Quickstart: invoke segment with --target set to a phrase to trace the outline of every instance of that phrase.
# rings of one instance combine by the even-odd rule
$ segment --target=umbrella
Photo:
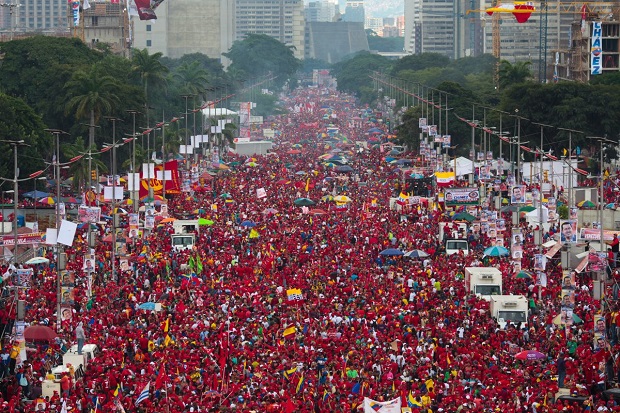
[[[80,204],[82,200],[74,197],[64,197],[66,198],[61,198],[61,202],[64,202],[70,204]]]
[[[49,259],[42,257],[35,257],[26,261],[25,264],[31,265],[36,264],[47,264],[49,263]]]
[[[519,360],[537,360],[546,359],[547,357],[546,355],[538,351],[534,350],[527,350],[519,352],[515,356],[515,358]]]
[[[240,226],[245,227],[252,228],[256,226],[256,222],[255,224],[254,222],[249,220],[244,220],[246,221],[241,222]]]
[[[202,208],[198,208],[193,211],[194,214],[202,214],[206,213],[206,210]]]
[[[353,168],[348,165],[339,165],[341,166],[337,166],[333,169],[337,172],[345,173],[348,172],[353,172],[354,170]],[[338,161],[332,159],[332,162],[337,163]]]
[[[425,258],[429,256],[429,254],[422,250],[416,249],[417,250],[412,250],[405,253],[404,255],[405,257],[414,258]]]
[[[161,223],[170,223],[176,221],[176,218],[170,217],[164,219],[163,220],[162,218]]]
[[[606,205],[605,204],[605,209],[617,210],[616,209],[616,204],[614,203],[610,203]]]
[[[375,133],[382,133],[384,132],[380,129],[375,127],[368,129],[366,133],[370,134]]]
[[[288,151],[285,153],[294,155],[296,154],[300,154],[303,152],[300,150],[296,149],[292,149]]]
[[[277,209],[273,208],[267,208],[261,212],[266,215],[271,214],[277,214],[279,211]]]
[[[466,212],[460,212],[455,214],[454,214],[452,218],[456,221],[463,220],[470,222],[473,222],[475,219],[476,218],[472,215]]]
[[[231,198],[231,195],[228,193],[222,193],[220,196],[220,197],[225,198]]]
[[[118,208],[118,207],[114,209],[114,214],[125,214],[129,213],[124,209],[122,208]]]
[[[316,215],[324,215],[328,213],[322,209],[312,209],[308,212],[311,214]]]
[[[424,177],[424,175],[415,173],[412,173],[410,176],[410,178],[415,179],[423,179]]]
[[[308,174],[304,171],[299,171],[295,172],[295,175],[304,175]]]
[[[210,226],[214,224],[214,221],[209,219],[201,218],[199,218],[198,221],[198,225],[201,226]]]
[[[502,207],[500,210],[501,213],[514,212],[518,211],[519,207],[515,205],[507,205],[509,206]]]
[[[536,209],[535,207],[531,206],[524,206],[519,208],[519,212],[530,212]]]
[[[491,246],[493,247],[489,247],[484,250],[484,256],[498,257],[502,256],[506,256],[510,253],[509,252],[505,247],[499,246]]]
[[[347,197],[349,196],[341,195],[339,195],[335,197],[334,196],[333,201],[340,203],[346,203],[351,202],[351,198]]]
[[[139,309],[150,311],[156,311],[157,308],[159,303],[151,302],[147,302],[139,305]]]
[[[24,338],[28,341],[50,341],[59,336],[55,333],[50,327],[42,325],[35,325],[28,327],[24,330]]]
[[[23,197],[30,198],[42,198],[49,197],[50,195],[50,193],[45,192],[36,190],[38,191],[33,191],[27,192],[23,194]]]
[[[51,197],[47,196],[49,197],[47,197],[40,199],[39,198],[39,203],[47,205],[54,205],[55,203],[55,199]]]
[[[527,271],[520,271],[516,276],[517,279],[532,279],[533,277],[532,273],[531,273]]]
[[[156,201],[165,201],[165,199],[164,197],[159,195],[155,195],[152,197],[145,195],[144,197],[140,198],[140,202],[147,203],[153,202]]]
[[[310,206],[315,205],[315,202],[312,200],[308,198],[299,198],[295,200],[294,203],[297,206]]]
[[[592,202],[588,200],[586,200],[579,202],[577,205],[578,208],[583,209],[595,209],[596,207],[596,205]]]
[[[385,256],[402,256],[404,255],[403,251],[393,248],[389,248],[380,252],[380,255]]]

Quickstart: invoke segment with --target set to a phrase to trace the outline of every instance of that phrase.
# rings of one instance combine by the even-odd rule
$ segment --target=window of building
[[[151,47],[152,45],[152,41],[150,40],[146,40],[146,45],[147,47]]]
[[[152,25],[148,24],[146,26],[146,30],[147,32],[151,32],[152,28]]]

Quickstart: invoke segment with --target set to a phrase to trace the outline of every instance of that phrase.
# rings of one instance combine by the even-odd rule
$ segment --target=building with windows
[[[365,33],[363,23],[359,22],[340,22],[308,22],[306,29],[306,45],[305,49],[306,53],[305,58],[312,58],[322,60],[329,63],[336,63],[356,52],[365,51],[369,51],[368,39]]]
[[[339,11],[338,3],[328,0],[322,0],[320,1],[312,1],[307,4],[305,8],[305,16],[306,22],[332,22]]]
[[[364,1],[357,1],[347,0],[345,10],[344,16],[343,20],[349,22],[358,22],[365,23],[365,18]]]
[[[273,37],[288,46],[294,46],[294,56],[302,60],[304,56],[305,32],[304,5],[302,0],[235,0],[234,11],[234,40],[242,40],[247,33],[265,34]]]
[[[100,43],[105,43],[109,45],[113,53],[128,56],[131,45],[129,35],[129,19],[124,5],[119,3],[96,3],[92,2],[90,8],[84,11],[82,15],[83,23],[78,29],[79,34],[87,45],[94,48]]]
[[[17,35],[37,32],[43,34],[55,32],[69,32],[69,6],[67,0],[0,0],[5,6],[0,7],[0,29],[4,35],[12,30]]]

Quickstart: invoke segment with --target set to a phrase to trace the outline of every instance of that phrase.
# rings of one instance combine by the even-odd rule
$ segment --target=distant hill
[[[365,11],[367,16],[378,17],[395,17],[404,14],[404,0],[365,0],[364,5]]]

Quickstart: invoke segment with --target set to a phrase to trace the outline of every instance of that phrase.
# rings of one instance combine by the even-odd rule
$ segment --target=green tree
[[[247,34],[243,40],[234,42],[229,52],[222,54],[231,60],[230,67],[236,70],[241,70],[252,78],[256,78],[266,75],[270,73],[278,78],[277,83],[281,85],[294,79],[294,75],[301,66],[301,62],[294,55],[294,47],[285,45],[273,37],[263,34]]]
[[[74,73],[71,79],[65,86],[68,100],[65,107],[65,113],[74,113],[75,117],[78,121],[88,117],[89,119],[89,146],[93,146],[95,142],[95,127],[100,121],[102,116],[111,113],[114,107],[120,103],[119,95],[123,86],[114,77],[103,75],[94,65],[88,70],[79,70]]]
[[[385,71],[389,69],[391,62],[388,58],[379,55],[366,52],[361,52],[351,59],[334,64],[331,73],[336,78],[339,90],[348,92],[357,95],[364,103],[368,103],[376,99],[377,95],[372,86],[372,79],[369,77],[376,71]]]
[[[164,88],[167,86],[166,75],[169,71],[167,67],[163,65],[161,61],[162,53],[158,52],[151,55],[146,48],[141,50],[134,50],[132,60],[132,72],[139,77],[141,83],[144,89],[145,106],[148,107],[149,101],[149,87],[160,87]]]
[[[205,90],[209,81],[209,74],[207,70],[202,67],[198,61],[191,62],[185,62],[173,72],[173,78],[177,83],[182,94],[188,95],[195,95],[201,98],[204,96]]]
[[[409,55],[402,58],[395,62],[391,70],[391,74],[394,76],[398,76],[401,71],[405,70],[418,71],[428,69],[445,68],[450,64],[450,60],[447,56],[437,53],[423,53],[418,55]]]
[[[91,175],[91,169],[89,169],[89,162],[88,155],[85,156],[70,164],[69,174],[73,177],[73,188],[81,193],[86,187]],[[61,146],[62,154],[68,159],[89,153],[89,147],[86,146],[83,137],[77,137],[73,143],[65,144]],[[104,163],[100,160],[98,155],[95,153],[90,161],[90,168],[97,169],[101,172],[107,171],[107,168]],[[96,147],[93,145],[90,149],[92,151],[97,151]]]
[[[513,64],[506,60],[501,60],[498,73],[499,77],[499,85],[501,89],[520,84],[532,79],[532,74],[530,69],[531,63],[530,61],[517,62]]]
[[[366,29],[366,33],[369,47],[370,50],[382,52],[402,52],[404,49],[404,37],[386,37],[378,36],[376,32],[371,29]]]
[[[23,140],[29,147],[18,148],[20,175],[21,180],[34,172],[45,168],[44,160],[51,160],[54,144],[51,135],[44,131],[45,127],[40,116],[21,99],[12,97],[0,92],[0,139],[15,141]],[[0,176],[12,178],[14,161],[12,147],[6,143],[0,143]],[[19,187],[32,187],[32,182],[26,181]]]

